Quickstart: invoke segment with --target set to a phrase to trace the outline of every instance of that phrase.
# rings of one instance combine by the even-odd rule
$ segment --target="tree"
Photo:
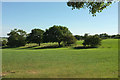
[[[100,38],[105,39],[110,38],[108,34],[106,33],[102,33],[101,35],[100,33]]]
[[[83,44],[86,48],[86,44],[87,45],[91,47],[96,47],[100,45],[101,45],[101,39],[97,36],[89,36],[86,38],[85,39],[83,43]]]
[[[18,29],[20,30],[15,29],[13,31],[12,29],[10,33],[8,33],[9,38],[8,36],[8,46],[12,47],[16,47],[23,46],[26,44],[26,32],[22,30]]]
[[[40,43],[44,42],[43,41],[43,35],[44,31],[40,29],[33,29],[30,34],[28,34],[27,38],[27,42],[30,43],[35,43],[39,44],[40,47]]]
[[[116,35],[112,35],[109,37],[114,38],[115,38]]]
[[[54,26],[49,28],[48,30],[47,28],[44,34],[44,42],[58,42],[59,47],[60,45],[60,44],[63,40],[64,36],[68,35],[72,35],[72,34],[68,29],[67,27],[54,25]]]
[[[85,39],[86,38],[89,36],[88,33],[85,33],[83,38]]]
[[[73,36],[78,40],[83,40],[83,36],[77,35]]]
[[[100,37],[98,36],[100,35],[96,34],[93,36],[97,36]]]
[[[92,16],[96,16],[96,13],[100,13],[101,12],[106,8],[111,5],[109,4],[112,4],[112,1],[96,2],[87,2],[89,1],[82,2],[78,2],[75,0],[69,0],[67,3],[68,6],[73,8],[72,9],[72,10],[75,9],[88,8],[89,9],[89,13],[93,14],[92,15]]]
[[[117,34],[117,36],[116,34],[114,38],[116,39],[120,39],[120,34]]]
[[[77,39],[72,35],[66,35],[65,37],[64,35],[63,42],[65,46],[70,46],[72,44],[76,43]]]

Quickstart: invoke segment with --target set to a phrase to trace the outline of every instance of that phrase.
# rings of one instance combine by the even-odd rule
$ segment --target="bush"
[[[70,46],[71,44],[75,44],[77,40],[73,35],[66,35],[68,36],[64,36],[63,41],[64,45],[66,46]]]
[[[92,47],[96,47],[100,45],[101,45],[101,39],[97,36],[89,36],[85,38],[83,44],[85,47],[88,46]]]

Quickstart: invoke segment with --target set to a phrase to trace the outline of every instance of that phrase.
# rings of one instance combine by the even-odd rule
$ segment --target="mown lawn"
[[[2,63],[3,77],[10,78],[117,78],[118,76],[118,40],[116,39],[108,39],[102,41],[102,45],[98,48],[82,49],[66,48],[54,48],[40,49],[37,47],[28,47],[12,48],[8,48],[1,50],[3,51],[2,56]],[[78,40],[77,44],[81,45],[82,42]]]

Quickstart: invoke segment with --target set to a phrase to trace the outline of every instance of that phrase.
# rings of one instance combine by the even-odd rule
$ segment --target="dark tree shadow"
[[[20,48],[18,47],[8,47],[8,46],[0,48],[2,49],[15,48],[17,48],[17,50],[22,49],[47,49],[56,48],[60,48],[64,46],[60,45],[62,46],[54,45],[42,46],[43,47],[36,45],[34,46],[30,46],[21,48],[23,47]]]
[[[12,48],[16,48],[18,47],[13,47],[5,46],[0,49],[3,49]]]
[[[60,48],[64,46],[53,45],[51,46],[47,46],[36,48],[33,49],[45,49],[56,48]]]
[[[18,47],[14,47],[6,46],[2,47],[2,49],[13,48],[25,49],[36,47],[37,45],[36,46],[32,46],[20,48]]]
[[[96,48],[98,47],[87,47],[89,46],[85,47],[83,46],[80,46],[72,48],[75,49],[87,49]]]

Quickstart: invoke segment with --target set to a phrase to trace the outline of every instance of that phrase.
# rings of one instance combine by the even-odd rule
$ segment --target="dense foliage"
[[[27,42],[30,43],[35,43],[39,44],[40,47],[40,43],[44,42],[43,41],[43,35],[44,31],[40,29],[33,29],[30,34],[28,34],[27,38]]]
[[[101,39],[97,36],[87,36],[84,40],[83,44],[85,47],[88,46],[92,47],[96,47],[100,45],[101,45]]]
[[[103,1],[105,2],[90,2],[86,1],[82,2],[79,2],[75,0],[69,0],[67,3],[68,6],[73,8],[72,9],[72,10],[75,9],[88,8],[90,14],[91,12],[92,16],[96,16],[96,13],[100,13],[101,12],[107,7],[111,4],[112,4],[112,1],[107,1],[109,2],[105,1],[107,2]]]
[[[17,30],[18,29],[10,30],[12,31],[8,34],[9,38],[8,36],[8,41],[4,40],[0,42],[2,44],[0,44],[1,46],[5,46],[8,45],[10,47],[16,47],[23,46],[27,43],[35,43],[39,44],[39,47],[41,43],[56,42],[58,43],[58,46],[61,46],[61,43],[63,43],[62,45],[66,46],[70,46],[71,44],[75,44],[76,42],[76,40],[84,40],[83,44],[86,48],[86,46],[95,47],[99,46],[101,44],[101,40],[104,39],[112,38],[113,39],[120,39],[120,34],[114,35],[109,35],[106,33],[91,35],[90,35],[87,33],[84,34],[84,36],[78,35],[74,35],[73,37],[73,35],[67,27],[54,25],[55,26],[48,28],[50,29],[47,29],[44,31],[40,29],[34,29],[30,31],[32,32],[28,34],[27,35],[25,31],[19,29]]]
[[[64,35],[63,42],[65,46],[70,46],[71,44],[75,44],[77,40],[73,35],[66,35],[65,37]]]
[[[23,46],[26,44],[26,32],[22,30],[18,29],[20,30],[15,29],[14,30],[10,30],[12,31],[7,35],[9,36],[8,39],[8,46],[12,47],[16,47]]]
[[[120,39],[120,34],[112,35],[108,35],[107,33],[104,33],[100,34],[96,34],[93,36],[97,36],[102,39]],[[78,40],[84,40],[88,35],[86,32],[84,36],[80,35],[75,35],[74,37]]]
[[[73,36],[78,40],[83,40],[84,38],[85,37],[78,35]]]
[[[72,34],[68,29],[67,27],[62,26],[58,26],[54,25],[54,26],[49,28],[48,30],[47,28],[44,34],[44,42],[58,42],[58,43],[60,47],[60,44],[63,40],[65,36],[72,36]]]

